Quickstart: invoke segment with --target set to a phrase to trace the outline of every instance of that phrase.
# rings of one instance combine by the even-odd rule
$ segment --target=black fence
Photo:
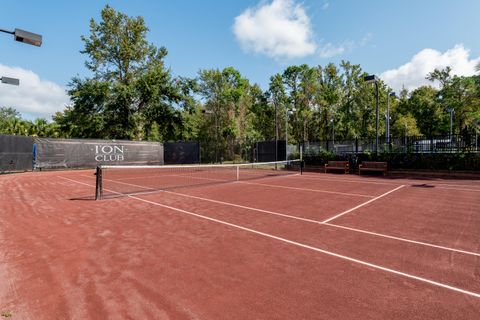
[[[200,145],[198,141],[182,141],[178,142],[164,142],[164,160],[165,164],[196,164],[200,163]]]
[[[431,136],[433,137],[417,136],[391,137],[389,141],[384,137],[379,138],[378,149],[375,148],[375,139],[333,140],[310,142],[303,142],[303,153],[319,153],[323,151],[327,151],[339,155],[345,154],[374,153],[377,151],[379,153],[480,153],[480,143],[477,135],[453,135],[451,136]]]
[[[231,162],[235,163],[248,162],[284,161],[288,150],[288,159],[300,157],[300,144],[287,146],[284,140],[275,141],[227,140],[217,144],[215,140],[201,141],[167,142],[163,144],[158,142],[70,139],[51,139],[0,135],[0,172],[33,170],[31,169],[80,168],[94,167],[100,164],[185,164]],[[480,156],[480,148],[478,135],[448,135],[431,137],[415,136],[392,137],[389,141],[383,136],[379,138],[377,153],[374,139],[334,140],[306,142],[302,143],[304,158],[320,163],[330,157],[348,159],[354,165],[360,159],[387,158],[391,165],[401,167],[405,165],[412,168],[421,158],[423,163],[430,162],[432,167],[443,167],[446,162],[449,168],[462,167],[478,168],[477,160]],[[460,158],[466,154],[473,155],[472,160],[464,165]]]
[[[199,141],[200,149],[200,163],[206,164],[207,163],[235,163],[254,162],[254,150],[256,141],[239,139],[231,139],[219,141],[218,142],[213,139],[211,140],[203,140]]]
[[[163,147],[161,143],[157,142],[134,141],[98,140],[76,139],[64,139],[36,138],[35,143],[36,148],[35,169],[42,169],[69,168],[91,168],[101,164],[106,165],[145,165],[150,164],[154,165],[163,164]]]
[[[8,135],[0,135],[0,172],[4,172],[25,171],[32,170],[33,166],[33,141],[32,137]]]
[[[254,162],[264,162],[281,161],[286,160],[286,144],[285,140],[278,140],[276,145],[275,141],[263,141],[255,143],[254,152]]]

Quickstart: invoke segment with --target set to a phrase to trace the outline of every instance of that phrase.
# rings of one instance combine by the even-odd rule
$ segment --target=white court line
[[[332,194],[351,196],[363,197],[368,198],[374,198],[374,196],[358,194],[329,191],[324,190],[312,189],[292,187],[286,186],[274,185],[258,183],[249,182],[240,180],[239,181],[235,181],[215,179],[210,178],[198,177],[191,177],[195,179],[209,180],[221,182],[232,182],[253,185],[257,185],[270,187],[277,188],[291,189],[295,190],[313,192]],[[113,180],[104,178],[104,179],[113,183],[117,183],[141,188],[151,190],[156,190],[153,188],[147,187],[139,185],[123,182],[117,180]],[[172,186],[169,188],[179,187],[181,186]]]
[[[247,182],[240,180],[239,182],[250,184],[255,184],[268,186],[301,190],[328,193],[352,196],[368,197],[373,198],[373,196],[358,194],[347,193],[327,191],[314,189],[303,188],[299,188],[284,186],[274,185],[276,186],[271,185],[255,183]],[[180,176],[195,179],[218,181],[228,182],[229,180],[216,179],[212,178],[198,177],[194,177],[186,174],[184,175],[170,175],[156,176],[159,177],[170,177],[168,176],[176,177]],[[324,179],[306,178],[312,180],[318,180],[350,182],[367,183],[373,184],[390,185],[396,185],[398,184],[388,183],[362,182],[350,180],[346,180],[338,179],[339,180],[331,179]],[[442,189],[463,191],[480,192],[480,189],[451,188],[443,187],[439,185],[431,184],[435,188]],[[140,177],[124,178],[116,180],[108,180],[110,181],[114,181],[132,179],[145,179],[154,178],[154,176],[148,176],[146,177]],[[276,179],[294,176],[297,176],[304,179],[304,176],[296,174],[280,176],[275,176]],[[263,177],[266,178],[271,178],[269,177]]]
[[[322,249],[290,240],[270,234],[255,230],[221,220],[205,216],[181,209],[129,195],[123,195],[136,200],[182,213],[202,219],[245,231],[268,238],[276,240],[296,246],[318,252],[344,260],[352,262],[372,268],[380,270],[430,284],[436,286],[468,295],[476,298],[480,298],[480,293],[473,292],[425,278],[378,265],[361,260],[353,258]],[[61,178],[84,185],[91,187],[92,185],[80,182],[59,176]],[[108,191],[120,194],[121,193],[109,190]]]
[[[335,179],[330,178],[316,177],[307,175],[303,175],[299,177],[311,180],[324,181],[344,182],[359,183],[367,184],[390,185],[397,185],[400,183],[395,183],[368,181],[361,181],[345,179],[341,178]],[[446,189],[456,190],[463,191],[473,191],[480,192],[480,189],[455,188],[448,188],[443,186],[463,187],[467,187],[470,185],[447,184],[437,182],[439,181],[420,180],[418,182],[424,182],[435,187],[435,188]],[[402,179],[405,180],[407,179]]]
[[[315,189],[302,188],[285,186],[277,185],[273,185],[260,183],[248,182],[240,180],[239,183],[253,185],[268,186],[266,187],[280,188],[296,190],[312,192],[326,193],[330,194],[334,194],[350,196],[364,197],[369,198],[373,198],[374,196],[360,194],[350,193],[346,193],[340,192],[330,191]]]
[[[324,222],[317,220],[305,218],[300,217],[271,211],[247,206],[206,198],[170,191],[162,191],[165,193],[201,200],[244,209],[254,211],[256,211],[272,215],[279,216],[287,218],[321,225],[325,225],[333,227],[370,235],[378,237],[386,238],[415,244],[450,251],[470,255],[476,256],[480,257],[480,253],[478,253],[442,246],[419,241],[377,233],[359,229]]]
[[[221,201],[217,200],[200,197],[186,194],[179,193],[165,190],[164,193],[172,194],[190,198],[221,204],[240,208],[265,213],[272,215],[284,217],[297,220],[308,222],[312,223],[321,224],[321,222],[316,220],[305,218],[289,215],[271,211],[262,209],[245,206],[226,202]]]
[[[406,242],[423,246],[431,247],[444,250],[465,254],[480,257],[480,253],[477,253],[464,250],[447,247],[419,241],[403,238],[377,233],[359,229],[328,223],[321,222],[321,224],[334,227],[348,230],[356,232],[363,233],[375,236],[380,237]]]
[[[137,195],[147,195],[162,192],[210,202],[251,210],[292,219],[311,223],[327,225],[332,227],[344,229],[352,231],[395,240],[431,247],[454,252],[480,257],[480,253],[477,253],[433,244],[419,241],[372,232],[360,229],[353,228],[335,224],[328,223],[328,222],[311,219],[294,216],[257,208],[246,206],[236,204],[212,199],[195,196],[171,191],[163,190],[160,191],[156,190],[155,191],[134,193]],[[135,186],[146,189],[151,189],[145,187],[119,182],[120,183]],[[390,192],[396,191],[394,189]],[[359,206],[355,207],[359,209]]]
[[[359,183],[368,184],[387,185],[398,185],[399,183],[390,182],[370,181],[364,181],[354,180],[339,178],[336,179],[332,178],[326,178],[308,175],[309,174],[305,174],[300,177],[303,178],[313,180],[326,181],[345,182]]]
[[[330,218],[323,221],[321,222],[325,223],[329,222],[337,218],[353,211],[368,204],[381,198],[405,186],[406,185],[402,185],[398,187],[372,199],[361,204],[355,207],[345,211]]]
[[[143,186],[129,183],[123,182],[116,180],[107,179],[103,178],[103,180],[109,181],[113,183],[115,183],[127,185],[141,188],[154,191],[157,188],[147,187]],[[220,182],[230,182],[230,180],[209,179],[208,179],[209,180],[214,180]],[[163,188],[171,188],[180,187],[182,186],[177,186],[173,185],[175,186],[166,186]],[[203,178],[201,179],[205,179],[207,178]]]

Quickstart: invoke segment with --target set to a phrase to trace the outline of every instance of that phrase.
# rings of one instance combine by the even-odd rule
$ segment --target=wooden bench
[[[325,171],[326,174],[327,172],[327,170],[344,170],[344,172],[346,175],[349,171],[349,162],[347,161],[328,161],[328,163],[324,165]]]
[[[385,175],[387,171],[387,162],[381,162],[367,161],[363,161],[359,166],[359,175],[360,175],[362,171],[376,171],[383,172],[383,175]]]

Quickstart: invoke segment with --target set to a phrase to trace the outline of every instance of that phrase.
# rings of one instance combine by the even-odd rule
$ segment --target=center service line
[[[400,185],[400,186],[381,195],[374,198],[359,205],[355,207],[345,211],[335,216],[330,218],[323,221],[321,222],[323,223],[327,223],[337,218],[353,211],[368,204],[381,198],[387,195],[404,187],[406,185]]]

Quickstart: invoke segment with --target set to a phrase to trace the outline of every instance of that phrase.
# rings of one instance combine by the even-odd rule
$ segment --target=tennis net
[[[302,173],[302,160],[290,160],[286,161],[240,164],[196,165],[164,165],[160,166],[116,165],[105,165],[97,167],[96,174],[96,193],[95,198],[100,199],[108,197],[146,193],[163,190],[194,186],[198,186],[264,178]]]

